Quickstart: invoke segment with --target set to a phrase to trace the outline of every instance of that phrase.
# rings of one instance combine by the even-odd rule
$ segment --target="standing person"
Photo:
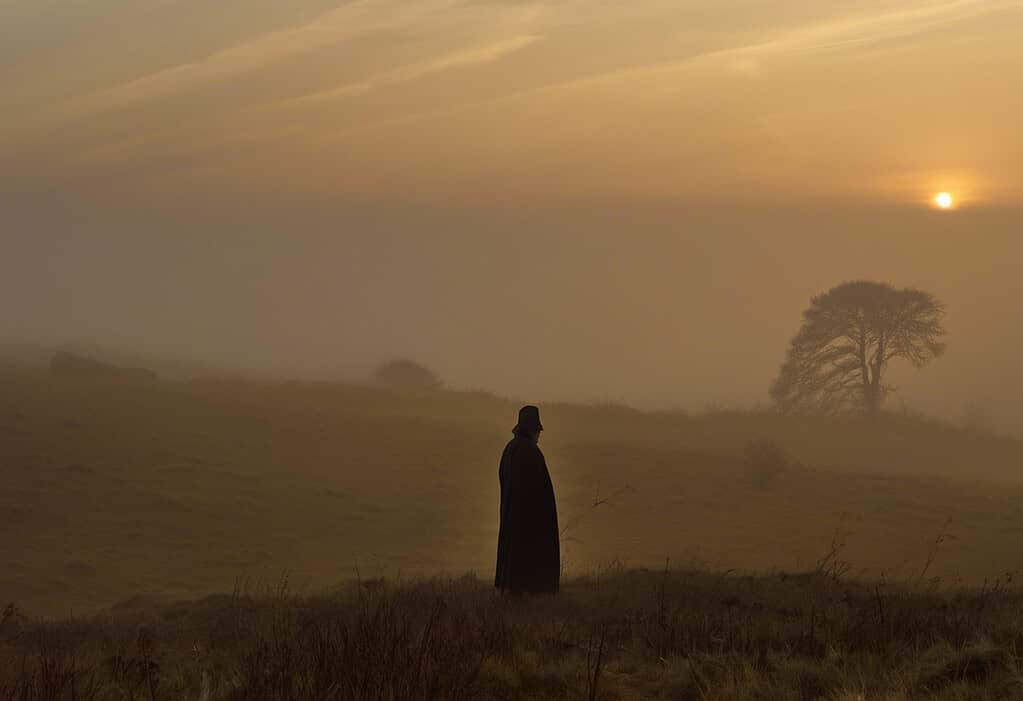
[[[500,590],[514,593],[558,593],[560,584],[560,546],[555,494],[544,456],[537,444],[543,428],[537,406],[523,406],[519,412],[518,423],[513,430],[513,438],[504,449],[500,463],[499,476],[501,491],[500,522],[495,586]]]

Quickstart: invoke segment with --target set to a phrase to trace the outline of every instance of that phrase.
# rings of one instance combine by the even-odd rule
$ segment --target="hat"
[[[540,421],[538,406],[528,405],[523,407],[519,410],[518,423],[514,430],[516,433],[521,432],[529,433],[543,431],[543,427]]]

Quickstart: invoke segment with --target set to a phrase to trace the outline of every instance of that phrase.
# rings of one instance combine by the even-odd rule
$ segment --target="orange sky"
[[[1014,0],[768,2],[764,0],[641,0],[637,2],[469,0],[324,0],[200,2],[196,0],[1,0],[0,5],[0,174],[16,188],[81,187],[100,178],[111,188],[167,196],[218,193],[278,198],[319,196],[395,197],[466,202],[530,200],[635,202],[813,200],[900,203],[925,201],[937,190],[950,190],[976,204],[1018,205],[1023,197],[1023,142],[1016,132],[1023,119],[1023,92],[1015,87],[1023,73],[1023,4]]]
[[[955,416],[968,401],[987,403],[1023,430],[1023,315],[1019,260],[1023,258],[1023,4],[1016,0],[885,0],[638,0],[634,2],[497,0],[0,0],[0,338],[44,342],[91,341],[204,358],[219,364],[307,375],[359,370],[396,354],[422,358],[456,386],[490,388],[525,398],[619,399],[650,406],[760,403],[810,296],[844,280],[863,278],[924,287],[949,304],[949,353],[930,369],[900,376],[901,398]],[[930,203],[941,189],[955,194],[960,209],[939,214]]]

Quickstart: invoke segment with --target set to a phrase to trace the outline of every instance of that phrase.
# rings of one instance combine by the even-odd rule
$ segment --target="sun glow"
[[[941,209],[951,209],[954,203],[954,200],[951,194],[947,192],[942,192],[934,196],[934,202],[937,207]]]

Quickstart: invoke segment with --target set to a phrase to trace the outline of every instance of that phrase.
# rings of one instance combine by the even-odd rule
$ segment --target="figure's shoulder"
[[[501,458],[503,464],[508,459],[513,459],[517,452],[517,438],[513,438],[505,445]]]
[[[504,450],[505,453],[513,452],[519,456],[527,456],[542,455],[537,444],[529,440],[516,436],[509,441]]]
[[[520,445],[517,452],[526,459],[542,461],[544,458],[543,454],[538,444],[532,440],[524,439],[515,439],[519,441]]]

